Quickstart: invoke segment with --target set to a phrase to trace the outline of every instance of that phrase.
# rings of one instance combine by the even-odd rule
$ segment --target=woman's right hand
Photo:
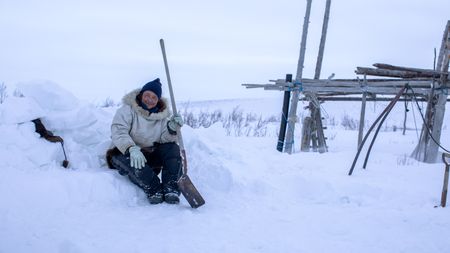
[[[130,166],[135,168],[138,169],[142,169],[147,161],[145,157],[141,151],[140,147],[136,146],[133,146],[129,148],[130,158]]]

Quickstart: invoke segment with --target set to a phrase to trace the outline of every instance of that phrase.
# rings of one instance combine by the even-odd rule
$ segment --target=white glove
[[[142,169],[147,161],[145,157],[141,151],[140,147],[136,146],[133,146],[129,148],[130,158],[130,163],[131,167],[133,167],[137,169]]]
[[[180,114],[174,114],[171,118],[168,123],[168,127],[171,128],[169,129],[175,132],[178,128],[183,126],[184,124],[184,122]]]

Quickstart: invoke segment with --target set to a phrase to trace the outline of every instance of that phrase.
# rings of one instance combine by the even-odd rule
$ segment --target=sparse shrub
[[[397,157],[397,165],[402,166],[408,166],[413,165],[417,163],[417,160],[413,159],[407,155],[405,153],[403,156]]]
[[[262,119],[262,117],[261,115],[254,129],[253,134],[254,137],[261,137],[266,136],[267,132],[267,125],[269,121],[265,120]]]
[[[13,96],[16,97],[24,97],[23,93],[18,89],[15,89],[13,93]]]
[[[104,100],[106,101],[103,101],[100,105],[100,107],[112,107],[117,105],[114,101],[114,100],[109,97]]]
[[[3,81],[2,84],[0,86],[0,104],[1,104],[5,101],[8,96],[7,91],[7,87],[4,83]]]
[[[239,106],[233,108],[232,111],[225,116],[221,110],[216,110],[213,112],[202,111],[195,113],[190,110],[186,105],[180,113],[184,120],[185,124],[193,128],[198,128],[202,127],[207,128],[220,121],[222,126],[225,130],[227,136],[242,136],[263,137],[267,135],[267,125],[270,123],[279,122],[280,118],[275,116],[271,116],[265,119],[260,115],[253,113],[248,113],[244,114],[243,110],[239,108]]]
[[[198,120],[194,115],[192,112],[183,111],[185,112],[181,115],[183,115],[183,120],[184,118],[185,124],[186,124],[192,128],[198,128]]]
[[[359,125],[359,121],[355,120],[356,119],[351,118],[346,114],[345,114],[341,122],[341,124],[345,129],[346,130],[354,130],[358,129]]]

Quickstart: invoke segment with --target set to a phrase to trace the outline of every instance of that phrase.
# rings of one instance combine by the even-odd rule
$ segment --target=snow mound
[[[71,93],[56,83],[51,81],[45,80],[37,80],[33,81],[18,83],[17,86],[18,90],[26,97],[30,97],[36,100],[37,103],[43,108],[47,110],[56,111],[60,111],[71,110],[77,107],[79,103],[78,99]]]
[[[46,113],[34,99],[26,97],[9,97],[6,101],[0,104],[0,124],[16,124],[25,122],[30,121],[34,119],[42,117],[46,115]]]
[[[208,136],[196,134],[196,132],[191,127],[183,127],[183,137],[185,137],[186,153],[188,165],[188,173],[193,181],[206,192],[213,191],[225,192],[230,190],[234,183],[232,175],[228,168],[223,163],[219,158],[221,155],[218,150],[214,149],[211,144],[215,141]]]

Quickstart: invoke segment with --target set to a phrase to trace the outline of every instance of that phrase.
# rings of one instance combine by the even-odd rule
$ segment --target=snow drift
[[[415,145],[415,131],[408,131],[406,136],[390,131],[381,133],[367,170],[356,169],[352,178],[346,175],[354,155],[357,132],[334,127],[328,129],[330,152],[324,154],[312,153],[298,153],[289,155],[275,151],[276,139],[273,133],[259,138],[228,136],[220,124],[198,129],[183,127],[190,177],[206,200],[206,205],[194,211],[183,198],[179,205],[150,205],[141,191],[124,177],[106,167],[104,153],[110,145],[110,124],[116,107],[101,108],[79,100],[55,83],[41,81],[20,85],[24,97],[9,97],[0,107],[0,252],[432,252],[447,252],[450,248],[450,217],[448,209],[432,208],[439,203],[443,171],[443,164],[423,164],[408,158]],[[30,120],[40,117],[48,129],[63,137],[70,165],[68,169],[62,168],[63,153],[60,145],[40,139]],[[444,129],[442,140],[448,140],[448,130]]]

